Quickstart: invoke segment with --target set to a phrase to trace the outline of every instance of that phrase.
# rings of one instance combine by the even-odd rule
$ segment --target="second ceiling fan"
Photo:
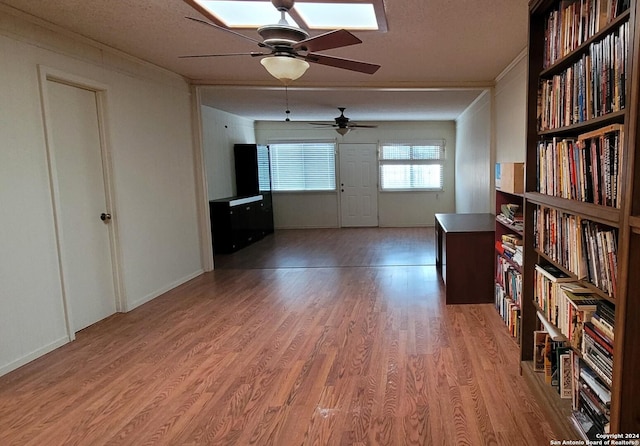
[[[186,18],[226,32],[253,42],[265,51],[241,53],[205,54],[198,55],[180,56],[184,58],[198,58],[232,56],[241,56],[262,57],[261,63],[269,73],[287,85],[304,74],[309,66],[308,62],[368,74],[373,74],[379,69],[380,65],[317,53],[317,51],[339,48],[362,43],[360,39],[348,31],[343,29],[334,30],[312,37],[304,30],[289,24],[286,20],[285,14],[294,7],[294,0],[270,0],[281,15],[280,21],[276,24],[261,26],[257,31],[263,40],[258,40],[211,22],[191,17]],[[214,20],[213,15],[196,0],[183,0],[206,17]]]
[[[344,136],[352,129],[357,128],[376,128],[376,125],[368,125],[358,124],[351,121],[349,117],[344,116],[345,107],[337,107],[340,112],[340,116],[334,118],[335,123],[310,122],[310,124],[318,126],[329,126],[334,128],[340,134]]]

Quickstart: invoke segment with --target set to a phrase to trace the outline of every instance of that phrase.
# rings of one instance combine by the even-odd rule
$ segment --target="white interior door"
[[[110,219],[101,220],[101,213],[108,214],[99,123],[98,106],[96,92],[48,80],[46,89],[48,104],[46,117],[52,157],[52,171],[57,187],[56,207],[62,272],[69,321],[72,333],[80,330],[116,312],[116,301],[109,230]]]
[[[378,227],[378,221],[377,144],[339,144],[340,159],[341,221],[342,227]]]

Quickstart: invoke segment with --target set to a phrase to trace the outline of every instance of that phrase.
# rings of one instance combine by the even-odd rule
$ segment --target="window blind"
[[[443,190],[444,179],[445,140],[429,140],[409,143],[395,142],[385,142],[380,144],[379,155],[380,185],[381,190]]]
[[[269,143],[272,178],[272,187],[274,191],[312,191],[335,190],[336,186],[335,173],[335,143],[331,141],[319,141],[315,142],[297,142]]]
[[[269,150],[267,146],[261,145],[257,145],[257,152],[258,175],[259,191],[271,191],[270,171]]]

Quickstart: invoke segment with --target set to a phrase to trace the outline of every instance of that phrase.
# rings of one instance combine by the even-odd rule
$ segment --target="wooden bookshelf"
[[[522,224],[518,224],[503,215],[503,205],[518,205],[518,214],[522,215],[524,195],[500,190],[496,190],[495,205],[496,225],[495,234],[495,282],[494,291],[496,308],[516,342],[520,343],[521,326],[520,307],[522,287],[521,283],[522,271],[522,259],[514,259],[512,254],[504,249],[513,249],[511,245],[505,248],[503,242],[503,235],[510,235],[515,236],[521,240],[524,234]],[[521,245],[518,249],[522,249]]]
[[[576,276],[536,244],[537,231],[556,232],[555,226],[534,225],[534,216],[541,207],[553,209],[568,215],[613,228],[616,246],[614,252],[593,261],[600,272],[600,261],[607,259],[615,265],[617,289],[614,296],[589,283],[591,276],[581,280],[592,293],[615,305],[615,341],[613,345],[613,371],[609,388],[611,394],[609,428],[611,433],[633,434],[640,432],[640,324],[640,201],[640,172],[636,171],[635,160],[640,154],[638,137],[640,86],[640,25],[636,1],[629,1],[629,8],[595,20],[591,35],[583,36],[587,21],[575,20],[568,14],[583,14],[581,8],[573,9],[572,3],[579,4],[590,1],[531,0],[529,6],[529,81],[527,95],[527,138],[525,188],[523,199],[525,225],[520,349],[523,373],[556,426],[557,433],[567,439],[581,439],[580,434],[571,421],[571,411],[580,410],[580,406],[560,399],[555,389],[543,381],[533,369],[533,332],[541,328],[536,313],[535,265],[540,264],[553,265],[578,280]],[[556,196],[543,189],[548,179],[554,184],[555,178],[540,177],[540,172],[547,172],[546,166],[539,166],[546,146],[540,148],[540,144],[550,140],[578,141],[571,162],[583,166],[583,170],[572,167],[567,171],[563,155],[558,153],[558,169],[566,175],[570,171],[571,187],[577,187],[579,182],[593,181],[590,187],[599,188],[593,166],[615,176],[620,192],[615,207]],[[590,147],[580,146],[580,135],[595,135],[613,127],[619,129],[619,135],[615,135],[616,144],[607,146],[612,156],[588,156],[602,150],[595,141]],[[548,26],[560,31],[554,36],[547,32]],[[596,72],[591,68],[596,66],[605,67]],[[571,36],[572,41],[565,44],[567,36]],[[584,179],[575,180],[582,172]]]

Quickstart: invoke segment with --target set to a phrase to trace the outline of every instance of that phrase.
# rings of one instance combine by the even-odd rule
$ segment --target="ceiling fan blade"
[[[313,122],[308,123],[312,125],[323,126],[329,126],[333,127],[337,125],[335,124],[327,123]]]
[[[214,57],[237,56],[243,56],[247,55],[253,57],[265,56],[271,53],[252,52],[247,53],[235,53],[213,54],[191,55],[178,56],[178,58],[201,58]]]
[[[330,56],[314,53],[310,53],[305,56],[302,56],[306,61],[323,65],[369,74],[373,74],[381,67],[379,65],[348,59]]]
[[[255,43],[261,47],[265,47],[272,48],[271,46],[264,43],[263,42],[240,33],[224,27],[218,25],[205,20],[202,20],[197,18],[185,16],[185,18],[214,28],[237,36]]]
[[[362,41],[350,32],[343,29],[332,31],[300,41],[293,45],[293,48],[297,50],[310,51],[319,51],[347,46],[362,43]]]
[[[376,128],[379,126],[375,125],[370,125],[352,124],[348,124],[347,127],[352,128]]]

